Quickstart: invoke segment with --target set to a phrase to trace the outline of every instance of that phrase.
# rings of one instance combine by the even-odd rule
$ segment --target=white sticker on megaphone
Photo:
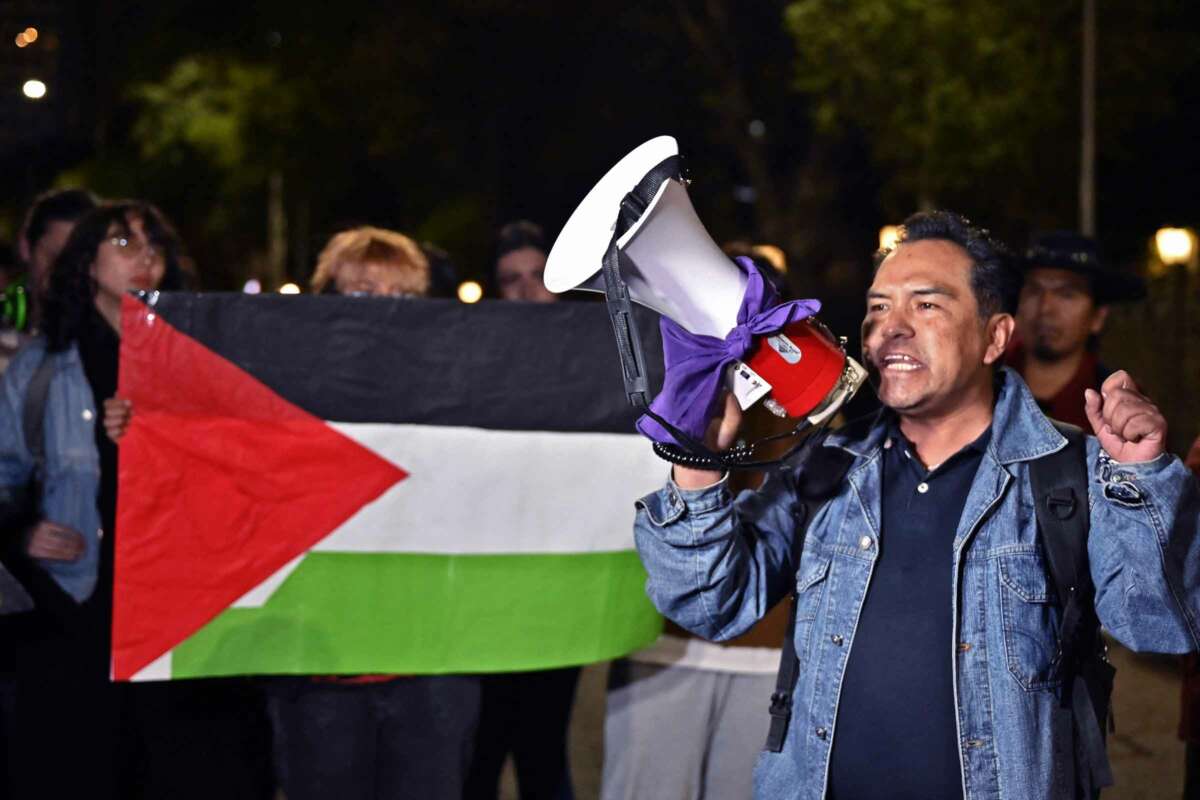
[[[747,365],[739,361],[736,361],[732,364],[727,383],[736,400],[743,411],[748,409],[759,400],[770,393],[772,386]]]

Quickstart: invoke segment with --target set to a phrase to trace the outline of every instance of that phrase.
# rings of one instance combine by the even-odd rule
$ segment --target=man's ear
[[[983,362],[987,365],[992,365],[1002,357],[1012,338],[1015,327],[1015,321],[1012,315],[1007,313],[996,313],[990,318],[987,324],[986,335],[988,344],[984,354]]]
[[[1089,328],[1089,333],[1093,335],[1099,335],[1103,328],[1109,313],[1109,306],[1103,305],[1095,308],[1092,321]]]

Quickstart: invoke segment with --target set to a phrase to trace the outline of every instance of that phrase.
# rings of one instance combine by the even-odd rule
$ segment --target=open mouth
[[[898,353],[891,353],[884,356],[878,360],[882,371],[893,373],[901,373],[917,371],[924,368],[924,364],[916,359],[906,354]]]

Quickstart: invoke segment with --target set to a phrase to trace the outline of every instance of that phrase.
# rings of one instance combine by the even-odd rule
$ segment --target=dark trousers
[[[1186,742],[1185,757],[1185,774],[1183,800],[1200,800],[1200,742],[1190,741]]]
[[[270,688],[270,711],[275,733],[277,771],[288,800],[461,800],[464,776],[468,767],[479,710],[479,680],[472,676],[415,676],[378,682],[353,684],[310,679],[280,679]]]
[[[0,797],[5,798],[10,797],[13,793],[10,775],[11,750],[15,743],[15,702],[16,698],[15,679],[11,673],[0,671]],[[5,646],[4,642],[0,639],[0,647]]]
[[[56,636],[25,644],[19,654],[12,769],[15,799],[49,800],[86,797],[90,800],[206,800],[217,797],[233,800],[267,800],[272,795],[269,732],[261,691],[245,680],[208,680],[134,684],[108,682],[106,665],[101,668],[73,638]]]
[[[482,676],[483,697],[480,720],[475,746],[476,755],[467,781],[466,800],[496,800],[499,780],[505,758],[512,752],[520,796],[524,800],[569,800],[573,797],[567,753],[567,732],[580,670],[576,667],[542,671],[488,675]]]

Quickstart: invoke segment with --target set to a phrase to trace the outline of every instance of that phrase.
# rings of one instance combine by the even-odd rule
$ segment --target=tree
[[[865,133],[873,159],[886,171],[884,206],[895,219],[915,206],[952,205],[991,217],[1062,227],[1074,226],[1078,144],[1080,4],[1077,0],[859,0],[793,0],[784,17],[797,46],[796,85],[813,98],[813,118],[821,131],[832,135],[853,127]],[[1101,156],[1119,154],[1124,133],[1170,107],[1168,83],[1162,79],[1181,70],[1177,47],[1191,36],[1169,30],[1163,14],[1172,4],[1128,0],[1103,5],[1100,11],[1099,123]]]
[[[265,192],[267,199],[267,254],[261,276],[271,288],[284,283],[287,251],[287,230],[283,191],[288,149],[298,144],[291,133],[299,128],[299,90],[281,79],[273,65],[251,64],[215,56],[188,56],[178,61],[161,81],[136,84],[129,93],[143,108],[131,132],[145,161],[181,165],[195,152],[220,176],[221,195],[230,199]],[[210,210],[216,223],[224,213],[223,204],[214,204]]]

